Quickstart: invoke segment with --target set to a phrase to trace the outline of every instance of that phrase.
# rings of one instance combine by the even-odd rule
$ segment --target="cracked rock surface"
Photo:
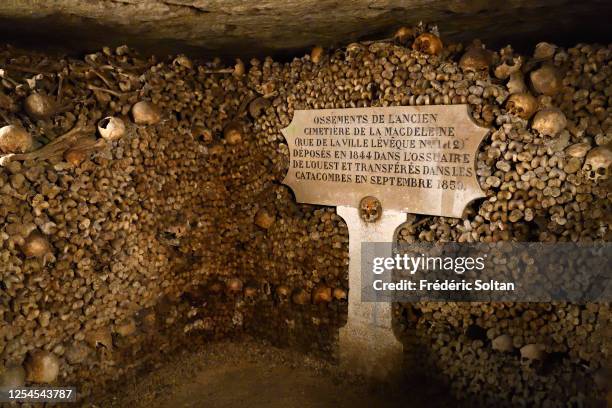
[[[138,46],[143,50],[156,53],[203,52],[227,57],[261,55],[289,55],[315,44],[326,46],[341,45],[359,39],[385,36],[400,25],[411,25],[421,20],[439,24],[444,38],[456,41],[479,37],[494,46],[502,46],[509,42],[531,44],[533,38],[545,39],[559,43],[583,41],[609,34],[606,19],[612,9],[611,2],[592,0],[577,2],[547,0],[490,2],[483,0],[450,1],[430,0],[267,0],[254,2],[241,0],[106,0],[100,1],[78,0],[13,0],[0,2],[0,35],[20,45],[36,46],[41,44],[81,52],[124,43]]]

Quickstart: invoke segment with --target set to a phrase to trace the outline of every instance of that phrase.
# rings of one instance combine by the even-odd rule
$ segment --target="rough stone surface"
[[[59,48],[83,51],[127,42],[149,52],[174,53],[178,50],[196,53],[208,52],[227,57],[272,54],[289,54],[317,44],[325,46],[340,45],[362,38],[383,38],[399,26],[416,24],[420,20],[439,24],[445,40],[465,40],[479,36],[493,46],[501,46],[512,40],[513,46],[522,43],[533,45],[534,38],[550,40],[562,43],[609,38],[606,18],[612,10],[612,2],[593,0],[574,2],[548,0],[491,2],[484,0],[451,1],[429,0],[358,0],[345,2],[336,0],[271,0],[256,2],[240,0],[115,0],[99,1],[77,0],[10,0],[0,2],[0,34],[11,41],[36,47],[44,40],[45,47],[52,43]]]
[[[349,303],[347,324],[339,331],[339,343],[340,363],[350,371],[382,380],[391,380],[400,373],[402,359],[403,345],[396,337],[392,328],[392,312],[390,304],[374,302],[363,302],[361,298],[362,279],[361,272],[361,254],[363,242],[382,242],[392,239],[395,229],[406,221],[406,214],[394,210],[383,211],[380,220],[375,223],[364,222],[361,218],[358,209],[353,207],[337,206],[337,212],[347,224],[349,234]]]
[[[139,57],[122,47],[75,59],[0,48],[0,67],[6,71],[0,94],[0,115],[5,123],[22,124],[40,146],[32,153],[0,158],[0,262],[0,365],[24,364],[29,371],[35,350],[56,355],[60,365],[56,385],[76,385],[82,399],[113,381],[120,382],[141,369],[151,368],[160,356],[180,348],[192,350],[205,342],[248,334],[291,348],[330,354],[349,315],[344,297],[318,304],[311,294],[323,287],[346,293],[349,261],[349,232],[340,210],[298,203],[281,181],[287,172],[289,151],[281,132],[298,109],[469,104],[474,121],[492,130],[479,149],[476,168],[478,180],[487,197],[468,206],[463,219],[410,215],[396,234],[400,242],[587,242],[612,240],[610,183],[591,178],[584,170],[566,174],[564,148],[581,143],[588,145],[585,161],[610,143],[612,45],[581,44],[568,49],[559,47],[550,61],[564,73],[562,90],[555,96],[536,96],[542,108],[558,107],[567,118],[567,127],[555,139],[540,137],[530,122],[507,111],[508,87],[491,74],[519,54],[508,48],[493,52],[493,65],[483,72],[463,71],[458,63],[465,48],[448,44],[440,55],[425,54],[408,44],[377,42],[325,53],[318,64],[307,55],[282,64],[271,59],[249,61],[248,70],[225,69],[221,63],[192,64]],[[437,379],[468,406],[592,406],[608,392],[595,386],[595,375],[609,359],[612,315],[606,303],[463,303],[421,302],[392,306],[394,327],[404,346],[404,359],[415,378]],[[33,91],[53,99],[59,105],[52,118],[35,119],[20,107]],[[127,134],[100,147],[94,136],[96,125],[108,115],[123,118]],[[161,121],[155,125],[135,125],[128,115],[134,104],[145,99],[160,109]],[[77,365],[71,352],[95,330],[112,331],[112,340],[95,341],[86,359]],[[22,249],[26,238],[37,232],[47,238],[51,252],[29,259]],[[519,350],[527,345],[544,345],[543,359],[521,360]],[[491,340],[504,334],[512,337],[513,353],[494,351]],[[64,162],[63,149],[84,149],[87,153],[81,163]],[[254,218],[261,209],[276,219],[267,230],[255,224]],[[243,130],[241,141],[232,145],[225,136],[227,128],[239,125]],[[251,116],[250,101],[269,99],[263,114]],[[563,284],[576,280],[570,265],[558,264]],[[123,337],[119,327],[130,318],[136,322],[135,332]],[[540,65],[524,53],[525,78]],[[245,283],[241,293],[231,288],[235,278]]]

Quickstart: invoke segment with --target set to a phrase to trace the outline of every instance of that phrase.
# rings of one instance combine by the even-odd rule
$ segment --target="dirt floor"
[[[322,407],[353,408],[442,406],[434,392],[428,393],[425,388],[415,386],[412,390],[375,386],[338,371],[337,367],[323,360],[292,351],[278,349],[256,341],[214,343],[199,351],[184,351],[178,355],[168,357],[155,371],[128,380],[118,393],[96,403],[93,407],[170,408],[232,408],[236,407],[263,408],[317,408]]]

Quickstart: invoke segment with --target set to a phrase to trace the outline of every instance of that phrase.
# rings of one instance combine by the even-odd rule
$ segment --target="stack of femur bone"
[[[295,204],[290,191],[279,183],[287,172],[289,153],[280,130],[290,123],[294,109],[469,103],[474,120],[493,129],[478,153],[477,174],[488,198],[470,205],[462,220],[417,216],[400,233],[401,241],[413,241],[609,240],[609,129],[610,47],[583,44],[567,50],[547,44],[538,45],[535,57],[516,56],[509,46],[495,53],[476,42],[465,51],[461,45],[443,45],[436,31],[421,26],[402,30],[391,40],[351,44],[335,51],[315,47],[311,54],[283,64],[268,58],[223,69],[218,60],[199,65],[182,55],[170,60],[141,59],[125,46],[86,56],[82,61],[3,50],[0,113],[11,134],[20,134],[8,143],[0,175],[2,235],[0,317],[7,323],[0,334],[5,379],[90,384],[122,373],[120,346],[144,341],[157,334],[149,327],[170,327],[180,333],[225,332],[242,324],[243,309],[267,300],[279,308],[293,304],[296,317],[326,305],[346,302],[348,229],[332,208]],[[579,401],[605,393],[605,362],[609,354],[602,331],[610,316],[607,305],[437,304],[405,305],[400,318],[413,344],[405,352],[426,348],[427,363],[452,384],[456,396],[541,404],[545,400]],[[31,95],[44,95],[50,108],[50,115],[34,115],[25,103]],[[104,140],[95,127],[106,129],[111,122],[124,124],[126,134],[115,140]],[[151,103],[156,119],[136,123],[136,103]],[[168,297],[175,310],[163,318],[155,315],[153,305]],[[226,310],[207,311],[207,296],[226,296]],[[561,355],[560,362],[544,374],[538,370],[538,359]],[[270,326],[280,331],[293,329],[284,321]],[[85,153],[68,154],[81,148],[81,139],[87,140]],[[77,126],[77,137],[59,139]],[[178,323],[179,309],[191,320]],[[45,147],[54,155],[39,157]]]
[[[79,384],[79,396],[85,396],[104,379],[116,379],[133,367],[134,351],[166,349],[183,334],[197,334],[216,339],[239,331],[258,303],[266,302],[284,310],[296,308],[296,315],[309,320],[325,307],[329,327],[339,327],[346,307],[343,255],[318,250],[333,237],[339,244],[347,233],[333,210],[282,205],[274,200],[290,201],[290,193],[276,183],[280,171],[260,153],[251,151],[255,144],[247,130],[260,107],[269,106],[271,96],[262,89],[249,86],[241,61],[228,70],[215,61],[197,67],[184,55],[165,61],[143,60],[124,47],[85,56],[84,60],[56,59],[6,48],[0,55],[2,69],[0,183],[1,260],[0,265],[0,383],[16,385],[46,383]],[[292,254],[267,249],[268,236],[298,253]],[[326,271],[318,277],[297,262],[299,256]],[[310,243],[307,237],[319,229],[321,241]],[[42,105],[46,114],[33,113]]]

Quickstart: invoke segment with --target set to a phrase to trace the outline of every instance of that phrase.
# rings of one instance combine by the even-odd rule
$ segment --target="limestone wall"
[[[3,128],[0,144],[4,152],[0,174],[0,322],[0,361],[4,367],[3,381],[77,384],[86,395],[93,385],[118,378],[159,354],[192,339],[202,341],[249,332],[285,345],[330,352],[346,314],[347,228],[334,209],[296,204],[290,191],[280,183],[288,167],[288,150],[279,130],[289,124],[294,110],[342,107],[468,103],[478,124],[492,128],[476,161],[478,176],[487,197],[470,205],[462,220],[415,215],[398,236],[405,241],[610,240],[610,184],[606,174],[584,166],[610,142],[611,47],[581,44],[569,49],[540,45],[534,58],[505,49],[490,53],[477,43],[467,51],[462,45],[447,44],[441,49],[413,45],[411,36],[400,41],[357,44],[280,63],[268,58],[226,67],[181,56],[167,59],[140,57],[125,47],[104,50],[80,59],[57,58],[5,48],[0,53],[4,73],[0,103],[2,121],[20,128]],[[404,335],[407,355],[436,377],[449,382],[456,396],[498,406],[504,401],[541,405],[603,397],[605,391],[596,385],[609,358],[609,307],[605,305],[525,304],[418,304],[397,306],[397,322]],[[526,354],[528,344],[540,350],[538,355]],[[499,336],[511,338],[501,349]]]
[[[421,21],[437,23],[446,39],[469,41],[477,36],[491,45],[503,46],[510,42],[514,45],[531,45],[540,40],[561,42],[570,45],[578,41],[609,41],[608,20],[612,7],[608,1],[515,0],[499,1],[471,0],[355,0],[348,1],[326,0],[272,0],[255,2],[242,0],[108,0],[98,1],[76,0],[7,0],[0,2],[0,33],[6,41],[46,49],[50,47],[73,51],[92,51],[107,45],[117,46],[126,43],[152,53],[174,53],[178,50],[228,57],[248,57],[274,54],[286,56],[314,45],[337,46],[360,39],[385,38],[401,25],[414,25]]]

